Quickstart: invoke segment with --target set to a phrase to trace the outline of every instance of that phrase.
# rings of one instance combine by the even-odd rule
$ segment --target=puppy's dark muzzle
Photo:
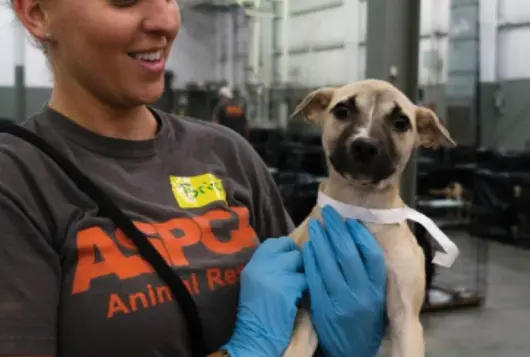
[[[348,175],[353,178],[366,179],[376,183],[390,176],[394,170],[394,166],[390,157],[377,140],[369,138],[359,138],[350,143],[343,142],[342,145],[336,146],[329,156],[330,161],[336,171],[342,175]]]
[[[350,148],[351,155],[355,161],[364,164],[369,164],[376,160],[380,153],[380,150],[376,143],[371,140],[367,139],[357,139],[351,143]]]

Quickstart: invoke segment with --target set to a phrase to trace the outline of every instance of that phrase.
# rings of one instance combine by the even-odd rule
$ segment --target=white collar
[[[433,263],[446,267],[452,266],[459,253],[459,249],[436,225],[431,219],[419,212],[407,206],[401,208],[387,209],[372,209],[346,204],[333,199],[319,190],[317,200],[317,205],[322,208],[326,205],[330,205],[342,216],[346,218],[353,218],[364,222],[384,224],[390,224],[399,223],[407,220],[411,220],[421,224],[440,245],[445,252],[436,252],[433,261]]]

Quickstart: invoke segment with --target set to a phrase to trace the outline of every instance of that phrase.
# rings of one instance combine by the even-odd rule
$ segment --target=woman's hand
[[[243,270],[241,274],[241,286],[235,330],[231,339],[223,348],[233,357],[280,357],[290,341],[297,311],[297,304],[307,286],[305,277],[302,272],[303,264],[301,252],[297,248],[293,240],[288,237],[268,239],[259,247],[250,261]]]
[[[331,207],[327,206],[322,209],[322,215],[325,231],[317,220],[311,220],[309,224],[310,241],[303,246],[303,259],[311,300],[311,308],[312,320],[322,348],[327,357],[375,357],[380,347],[386,323],[385,305],[386,281],[386,268],[383,254],[378,244],[369,231],[356,220],[343,220]]]

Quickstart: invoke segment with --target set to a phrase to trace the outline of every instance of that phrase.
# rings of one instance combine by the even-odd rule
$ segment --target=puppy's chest
[[[368,230],[372,233],[387,256],[390,255],[407,255],[417,247],[417,242],[406,222],[404,222],[397,224],[388,224],[368,223],[364,223]]]

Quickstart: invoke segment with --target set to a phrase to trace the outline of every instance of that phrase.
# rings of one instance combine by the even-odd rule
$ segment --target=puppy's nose
[[[376,145],[372,142],[366,139],[356,139],[351,145],[351,151],[355,158],[363,162],[368,162],[372,160],[378,153],[378,149]]]

